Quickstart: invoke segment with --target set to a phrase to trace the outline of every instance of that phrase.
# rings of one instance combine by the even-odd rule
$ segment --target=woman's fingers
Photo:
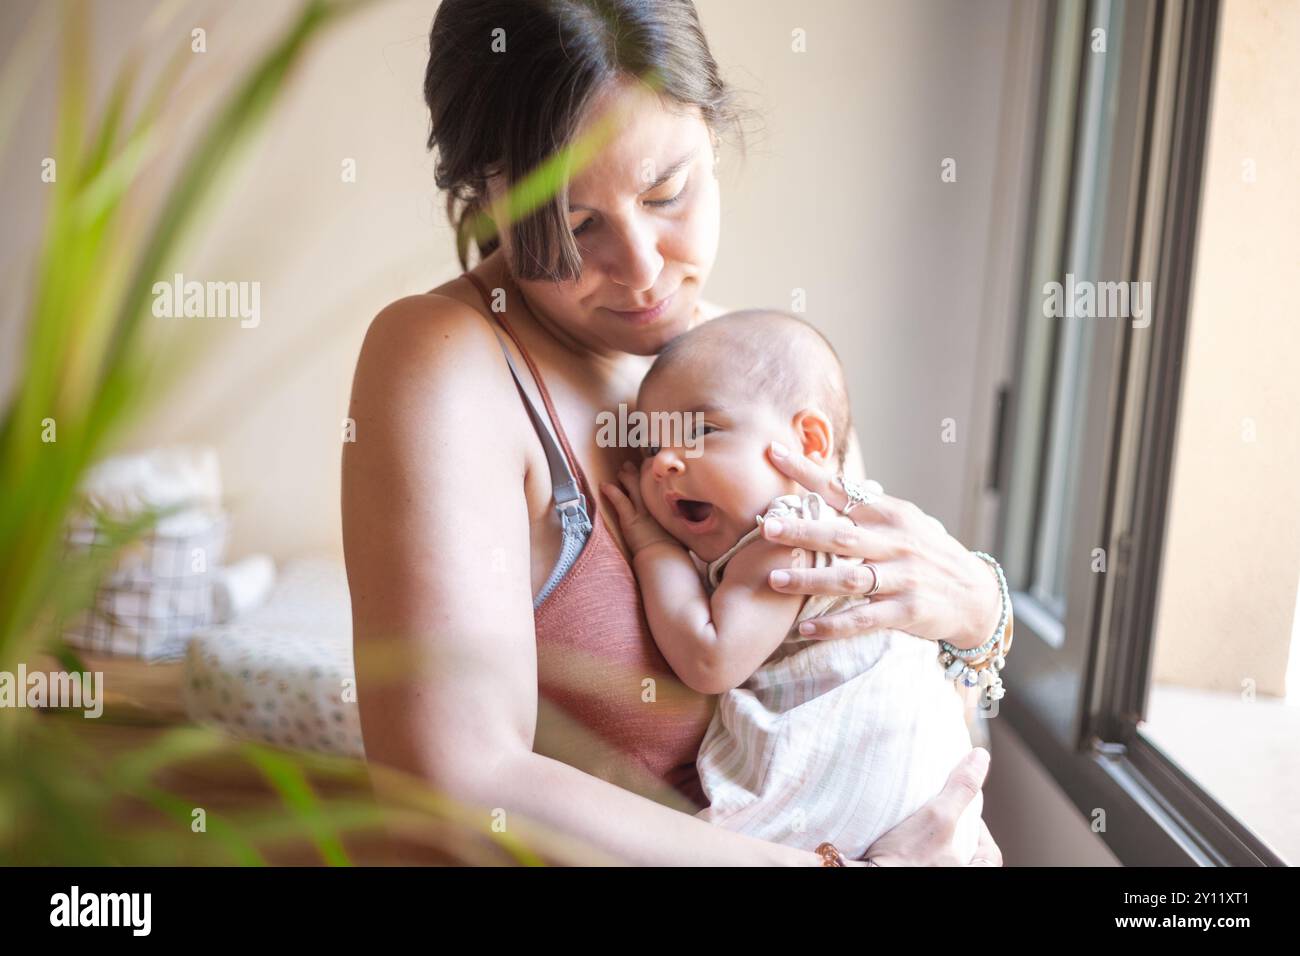
[[[822,567],[807,567],[807,563],[776,569],[769,573],[769,586],[782,593],[820,595],[839,597],[870,597],[877,601],[892,597],[910,600],[914,599],[917,582],[913,571],[907,570],[914,565],[906,560],[858,562],[844,561]]]
[[[836,510],[842,510],[848,503],[848,497],[836,474],[805,456],[797,450],[791,450],[777,441],[769,444],[769,457],[776,468],[808,490],[817,493]],[[848,516],[861,525],[883,521],[889,524],[898,524],[902,519],[909,502],[882,493],[870,504],[859,504]]]
[[[954,829],[958,819],[967,806],[979,796],[989,768],[990,753],[982,748],[973,748],[958,764],[952,772],[940,794],[930,802],[942,819],[949,821]]]
[[[903,601],[864,599],[862,603],[831,615],[822,616],[800,623],[799,632],[804,637],[818,639],[828,639],[851,636],[885,628],[907,630],[910,619],[909,610]]]
[[[833,482],[833,473],[809,459],[797,450],[792,450],[778,442],[771,442],[769,448],[769,457],[776,468],[788,477],[796,481],[809,491],[815,492],[835,508],[840,509],[847,503],[847,497],[842,488]]]
[[[769,573],[769,583],[774,589],[784,593],[792,593],[837,596],[865,595],[873,590],[878,594],[884,593],[887,576],[879,565],[845,563],[819,568],[796,567],[776,569]]]
[[[762,526],[762,534],[767,539],[780,544],[833,554],[845,555],[872,560],[882,560],[896,556],[902,551],[896,535],[885,529],[866,527],[840,520],[832,522],[787,517],[766,519]]]
[[[993,838],[985,822],[981,818],[980,823],[980,835],[978,845],[970,866],[992,866],[999,867],[1003,866],[1003,858],[1000,850]]]
[[[919,809],[881,837],[868,849],[867,857],[880,865],[931,866],[965,865],[969,861],[958,858],[953,842],[960,816],[981,795],[981,788],[988,769],[989,753],[981,748],[976,748],[966,755],[952,772],[942,791]],[[1002,859],[990,837],[981,837],[974,859],[982,859],[986,865]]]

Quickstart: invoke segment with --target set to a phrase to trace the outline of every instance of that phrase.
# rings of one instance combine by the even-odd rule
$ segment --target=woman
[[[465,802],[538,821],[626,861],[645,864],[823,863],[816,853],[765,843],[706,824],[690,815],[702,802],[692,763],[711,714],[711,701],[677,683],[651,638],[618,529],[597,492],[637,450],[599,445],[596,416],[631,403],[654,354],[674,336],[725,311],[702,298],[720,237],[716,148],[737,117],[690,2],[443,0],[433,25],[425,87],[439,187],[447,190],[463,267],[472,233],[481,259],[465,276],[386,307],[371,324],[358,362],[351,405],[357,440],[344,447],[343,517],[362,723],[368,760],[406,770]],[[824,638],[885,625],[968,648],[986,641],[999,619],[1000,595],[990,568],[908,502],[889,499],[852,510],[862,534],[833,548],[871,560],[881,585],[869,604],[825,621]],[[988,755],[978,750],[955,770],[946,791],[871,848],[872,864],[956,863],[949,841],[960,811],[980,793]],[[846,496],[829,474],[795,452],[776,450],[773,464],[840,507]],[[792,569],[783,587],[802,593],[859,594],[873,582]],[[775,537],[792,546],[829,548],[796,522]],[[1000,854],[986,831],[976,862],[1000,864]],[[544,177],[558,169],[564,188],[548,191]],[[858,450],[850,448],[851,473],[862,473]],[[490,215],[493,234],[476,231]]]

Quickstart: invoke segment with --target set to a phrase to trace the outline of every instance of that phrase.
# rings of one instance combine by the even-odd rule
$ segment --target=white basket
[[[65,637],[70,645],[85,649],[152,660],[181,658],[190,635],[214,621],[213,587],[224,556],[228,523],[223,512],[194,510],[185,523],[185,533],[169,533],[156,528],[122,550],[98,586],[91,607],[71,620],[65,628]],[[70,527],[67,538],[69,550],[88,552],[106,546],[99,527],[83,519]]]

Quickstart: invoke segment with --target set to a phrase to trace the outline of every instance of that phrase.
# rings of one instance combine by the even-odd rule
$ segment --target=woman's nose
[[[617,282],[636,292],[645,292],[653,289],[664,266],[664,260],[658,249],[659,239],[658,232],[653,223],[632,220],[622,231],[622,243],[610,266],[610,276]]]
[[[662,479],[671,474],[684,472],[685,468],[684,460],[675,449],[662,449],[654,458],[652,464],[652,472],[657,479]]]

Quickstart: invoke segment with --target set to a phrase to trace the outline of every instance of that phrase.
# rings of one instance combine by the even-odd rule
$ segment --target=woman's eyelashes
[[[646,205],[658,208],[666,208],[678,204],[685,195],[690,181],[686,181],[674,196],[665,199],[643,200]],[[571,229],[572,234],[575,238],[587,232],[594,221],[593,217],[584,220],[577,226]]]
[[[682,187],[674,196],[665,199],[653,200],[645,200],[646,204],[655,207],[666,207],[674,205],[682,199],[686,191],[686,186],[684,183]]]

